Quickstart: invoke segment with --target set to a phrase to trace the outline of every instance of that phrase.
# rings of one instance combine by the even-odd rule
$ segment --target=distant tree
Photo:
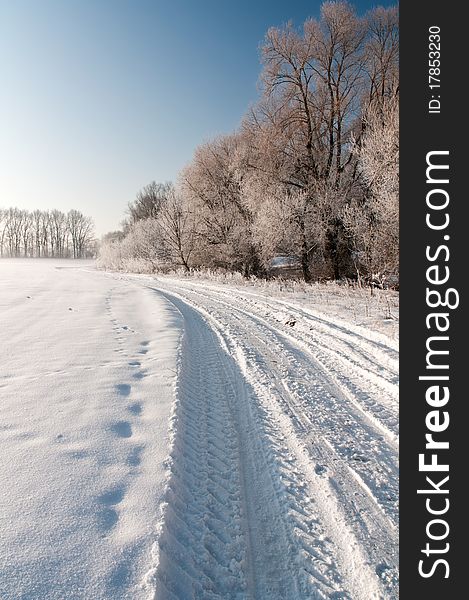
[[[42,234],[43,222],[43,212],[39,210],[34,210],[31,216],[32,220],[33,242],[34,248],[33,252],[36,257],[40,257],[43,256]]]
[[[0,208],[0,256],[3,257],[5,252],[6,231],[7,233],[6,224],[7,214],[5,210]]]
[[[8,208],[5,213],[5,237],[9,256],[16,257],[21,256],[21,251],[23,236],[23,221],[25,217],[25,213],[17,208]]]
[[[67,246],[67,237],[69,232],[70,224],[67,215],[57,209],[50,211],[48,220],[51,251],[53,256],[62,258],[66,256]],[[73,253],[73,257],[76,258],[75,253]]]
[[[102,243],[113,243],[122,241],[125,237],[125,236],[124,232],[120,230],[115,230],[117,231],[112,231],[107,233],[103,235],[102,239]]]
[[[73,258],[84,258],[87,246],[90,245],[94,238],[94,230],[93,221],[88,217],[86,217],[79,211],[72,209],[67,215],[67,229],[70,234],[73,254]],[[62,247],[60,247],[60,251],[62,251]]]
[[[80,258],[94,255],[96,250],[93,232],[94,227],[92,219],[75,210],[71,210],[67,215],[58,210],[46,211],[36,210],[32,212],[15,208],[0,209],[0,255],[14,257],[56,257],[60,258],[69,257]]]
[[[129,225],[136,223],[138,221],[153,218],[157,218],[161,208],[172,188],[171,183],[157,183],[153,181],[138,192],[135,200],[129,203],[128,207]]]

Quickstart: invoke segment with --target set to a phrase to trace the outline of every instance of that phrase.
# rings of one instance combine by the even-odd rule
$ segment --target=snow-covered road
[[[2,467],[0,478],[0,598],[150,599],[250,599],[287,600],[325,598],[360,600],[397,598],[398,408],[397,404],[398,344],[384,335],[316,311],[303,304],[269,296],[255,290],[206,282],[106,274],[71,263],[0,262],[1,355],[0,456]]]

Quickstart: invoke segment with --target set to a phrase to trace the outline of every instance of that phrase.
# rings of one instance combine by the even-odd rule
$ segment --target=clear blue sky
[[[0,0],[0,207],[79,209],[95,219],[98,235],[118,227],[128,203],[142,186],[153,180],[161,181],[174,180],[178,172],[190,159],[195,147],[215,135],[233,130],[258,95],[257,84],[260,71],[259,45],[268,27],[292,20],[297,25],[319,12],[320,1],[282,0]],[[354,3],[360,13],[377,4],[389,5],[395,2],[361,0]]]

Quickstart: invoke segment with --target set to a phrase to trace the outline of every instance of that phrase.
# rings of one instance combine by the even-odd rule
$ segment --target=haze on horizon
[[[14,3],[0,0],[0,67],[2,75],[2,91],[0,101],[0,207],[17,206],[28,210],[56,208],[65,212],[74,207],[94,219],[98,236],[119,227],[127,205],[139,189],[152,180],[162,181],[175,180],[180,169],[189,161],[196,146],[218,134],[232,131],[258,96],[259,46],[268,28],[292,20],[298,27],[308,16],[317,16],[321,2],[317,0],[292,2],[268,1],[227,3],[205,0],[196,4],[190,0],[176,0],[172,2],[112,0],[71,2],[22,0]],[[360,13],[377,4],[389,5],[393,2],[353,2]]]

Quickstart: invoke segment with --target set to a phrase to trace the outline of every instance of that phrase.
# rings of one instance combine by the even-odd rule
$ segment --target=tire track
[[[171,456],[170,472],[162,530],[158,540],[155,598],[240,598],[293,600],[335,597],[348,598],[340,572],[335,562],[334,549],[309,505],[298,491],[304,484],[292,476],[288,456],[265,426],[265,415],[258,405],[251,386],[247,384],[237,364],[226,352],[226,346],[198,312],[176,297],[164,293],[185,317],[185,328],[177,388],[176,431]]]
[[[285,495],[292,498],[297,511],[312,514],[304,499],[314,498],[320,528],[332,539],[333,553],[340,563],[324,579],[331,587],[326,597],[333,597],[330,591],[342,581],[344,598],[350,589],[353,599],[377,597],[397,598],[398,561],[397,554],[397,456],[395,444],[385,438],[373,419],[369,420],[343,392],[335,377],[287,332],[278,329],[261,318],[231,304],[229,312],[227,302],[202,295],[203,307],[199,301],[188,300],[177,287],[178,293],[170,292],[171,300],[182,305],[188,303],[205,316],[211,326],[217,331],[221,344],[236,361],[243,375],[254,391],[250,411],[254,405],[258,413],[257,436],[262,430],[267,437],[264,446],[275,458],[277,471],[283,481],[289,481]],[[290,547],[302,547],[305,554],[316,545],[301,519],[292,526],[291,511],[285,522],[289,523],[291,538]],[[313,559],[313,568],[303,567],[306,573],[312,574],[316,587],[321,578]],[[371,582],[363,588],[363,578],[367,570]],[[284,594],[268,597],[289,598]],[[361,572],[357,572],[356,564],[361,564]]]
[[[231,301],[223,300],[206,292],[202,292],[175,285],[174,288],[184,297],[191,299],[192,294],[197,297],[191,301],[198,306],[203,306],[223,323],[228,324],[229,317],[238,314],[237,323],[241,325],[247,319],[253,321],[255,325],[263,325],[294,342],[299,344],[301,352],[307,351],[322,371],[326,371],[329,377],[345,396],[361,410],[365,416],[381,429],[387,436],[395,442],[398,435],[398,428],[397,381],[392,384],[377,377],[371,379],[367,370],[361,366],[358,371],[352,363],[333,347],[329,349],[330,341],[317,338],[313,345],[310,336],[300,336],[290,327],[276,320],[272,321],[262,316],[249,312],[243,304],[241,307],[237,304],[238,298],[234,295]],[[389,392],[390,387],[393,392],[390,398]]]

